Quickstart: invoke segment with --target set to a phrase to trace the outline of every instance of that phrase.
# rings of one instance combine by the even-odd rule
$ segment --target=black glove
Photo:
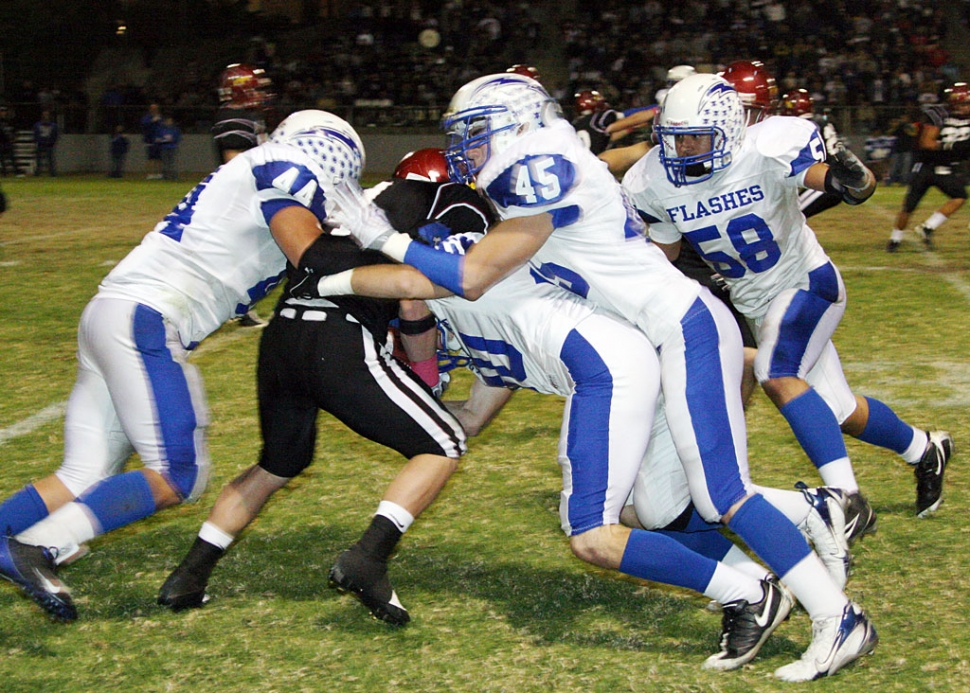
[[[320,277],[312,269],[303,268],[292,275],[288,289],[289,294],[294,298],[305,300],[317,299],[321,297],[317,290],[318,284]]]
[[[868,180],[867,169],[854,153],[845,148],[840,141],[835,147],[829,159],[828,164],[835,178],[844,186],[859,191],[866,187]]]

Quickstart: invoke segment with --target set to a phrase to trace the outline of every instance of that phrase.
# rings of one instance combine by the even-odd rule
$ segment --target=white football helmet
[[[270,136],[269,141],[287,144],[299,148],[319,165],[335,184],[347,179],[359,180],[365,164],[365,153],[362,141],[351,125],[341,118],[329,112],[318,110],[304,110],[292,113],[282,121]]]
[[[442,126],[448,136],[448,144],[445,155],[449,165],[449,175],[453,181],[467,184],[473,182],[474,178],[491,156],[505,150],[518,138],[562,118],[562,112],[559,105],[536,80],[514,73],[501,73],[481,77],[466,84],[456,92],[444,116]],[[484,156],[476,157],[480,162],[476,165],[468,155],[468,151],[485,147]]]
[[[707,180],[716,172],[729,166],[743,142],[745,129],[745,114],[743,105],[736,89],[720,76],[709,74],[696,74],[680,81],[671,88],[664,101],[655,129],[659,138],[660,159],[666,170],[668,180],[676,186],[695,184]],[[676,139],[683,135],[710,136],[712,145],[707,152],[682,156],[677,153]]]

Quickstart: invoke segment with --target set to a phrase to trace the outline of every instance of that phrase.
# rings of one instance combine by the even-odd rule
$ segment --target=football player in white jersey
[[[719,670],[738,668],[751,659],[791,606],[786,596],[765,580],[766,572],[716,530],[720,525],[702,522],[691,506],[687,478],[673,445],[662,408],[657,413],[652,433],[643,423],[653,408],[659,385],[659,368],[654,350],[641,331],[579,297],[549,283],[523,266],[499,282],[474,303],[455,296],[426,301],[448,336],[447,347],[459,350],[477,376],[468,400],[455,410],[469,434],[476,434],[519,387],[566,398],[560,443],[563,489],[560,510],[562,525],[577,556],[599,566],[628,572],[638,577],[694,589],[725,605],[721,651],[709,658],[704,667]],[[831,560],[827,564],[840,585],[845,583],[847,559],[842,509],[838,492],[824,488],[801,493],[764,489],[771,499]],[[441,290],[409,265],[381,266],[352,269],[348,277],[356,294],[385,297],[433,297]],[[617,525],[623,503],[635,484],[634,497],[640,520],[634,541],[645,554],[623,565],[623,546],[630,541],[630,529],[613,527],[623,541],[603,541],[602,526]],[[426,218],[401,197],[385,200],[379,196],[375,202],[417,239],[410,216]],[[437,241],[437,246],[461,254],[482,234],[464,234]],[[668,536],[640,533],[644,527],[671,530]]]
[[[264,295],[281,280],[288,259],[296,265],[305,249],[318,237],[327,214],[326,189],[341,179],[358,180],[365,160],[360,138],[344,120],[324,111],[301,111],[290,116],[274,133],[272,141],[241,154],[201,181],[105,278],[81,316],[78,339],[78,374],[65,417],[65,460],[56,472],[23,488],[0,505],[0,575],[16,584],[56,619],[70,621],[78,616],[68,588],[56,576],[56,565],[80,555],[89,540],[181,502],[196,500],[205,488],[210,469],[205,437],[208,413],[198,369],[187,361],[189,354],[206,337]],[[137,451],[145,468],[124,472],[125,463]]]
[[[740,389],[743,355],[740,335],[728,309],[707,290],[677,271],[647,238],[645,226],[605,164],[585,148],[551,96],[537,82],[521,76],[500,74],[483,76],[463,86],[453,98],[444,123],[451,139],[447,152],[454,181],[471,182],[494,204],[501,221],[463,257],[424,246],[394,229],[376,206],[366,203],[357,185],[337,186],[341,221],[365,246],[416,267],[438,285],[458,295],[475,300],[506,276],[527,262],[534,273],[626,318],[642,330],[658,353],[668,421],[677,450],[687,472],[693,502],[704,520],[724,523],[750,546],[794,593],[816,623],[810,655],[831,646],[840,627],[850,634],[824,662],[825,672],[813,671],[809,678],[830,673],[875,646],[875,632],[864,613],[838,587],[793,523],[753,489],[748,474],[745,424]],[[595,543],[617,545],[624,568],[635,574],[642,547],[635,534],[625,543],[613,524],[594,529],[600,536]],[[349,283],[338,274],[328,291],[351,291]]]
[[[857,493],[858,488],[841,432],[895,451],[917,470],[917,512],[922,517],[938,508],[941,498],[943,470],[952,451],[952,439],[943,431],[929,433],[905,423],[881,401],[855,396],[846,382],[831,337],[845,310],[845,289],[839,273],[818,242],[798,208],[799,186],[839,193],[848,204],[860,204],[872,194],[876,179],[851,152],[838,147],[829,165],[817,127],[808,120],[777,116],[745,129],[741,101],[735,88],[719,77],[707,75],[689,78],[670,91],[658,127],[661,143],[627,173],[622,183],[650,225],[650,237],[675,259],[684,237],[726,279],[733,304],[755,325],[758,341],[755,374],[765,391],[782,412],[827,485]],[[863,503],[855,533],[863,532],[874,517]]]

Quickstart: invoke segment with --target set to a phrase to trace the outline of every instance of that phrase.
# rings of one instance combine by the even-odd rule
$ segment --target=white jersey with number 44
[[[190,349],[230,318],[245,313],[250,305],[265,296],[282,278],[287,260],[270,233],[269,223],[275,213],[287,206],[302,205],[322,220],[326,219],[325,198],[320,181],[329,180],[312,160],[297,148],[271,142],[242,153],[197,184],[182,200],[101,282],[99,296],[133,300],[154,308],[177,326],[182,345]]]

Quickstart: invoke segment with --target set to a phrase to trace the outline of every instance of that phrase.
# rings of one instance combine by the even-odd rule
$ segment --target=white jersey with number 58
[[[808,272],[830,261],[799,209],[798,194],[806,169],[825,160],[825,149],[816,126],[811,121],[793,117],[774,116],[747,128],[743,145],[729,166],[702,183],[677,187],[670,183],[655,147],[629,170],[622,181],[634,204],[649,222],[651,240],[670,244],[685,237],[729,285],[732,303],[745,315],[756,318],[764,314],[770,301],[782,290],[796,285]]]

